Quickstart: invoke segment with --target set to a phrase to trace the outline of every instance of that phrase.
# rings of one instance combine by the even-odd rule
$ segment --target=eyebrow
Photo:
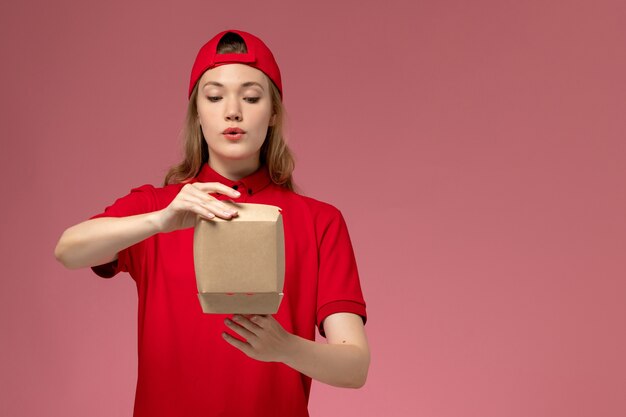
[[[253,85],[257,85],[258,86],[263,90],[264,90],[263,86],[259,83],[254,81],[249,81],[241,84],[241,87],[248,87]],[[224,85],[218,82],[214,81],[208,81],[201,87],[203,88],[207,86],[208,85],[214,85],[220,87],[224,87]]]

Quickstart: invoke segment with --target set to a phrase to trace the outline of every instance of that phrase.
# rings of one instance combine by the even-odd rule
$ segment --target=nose
[[[229,121],[241,121],[242,119],[241,109],[239,103],[235,100],[230,100],[226,110],[226,119]]]

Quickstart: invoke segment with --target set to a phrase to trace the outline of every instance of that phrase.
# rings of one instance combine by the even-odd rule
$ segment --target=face
[[[197,100],[198,119],[209,150],[209,160],[222,166],[235,165],[250,165],[259,162],[260,149],[265,139],[269,126],[274,124],[276,118],[272,113],[271,97],[267,78],[261,71],[248,65],[235,63],[222,65],[206,71],[199,80]],[[222,131],[231,127],[241,128],[244,132],[238,139],[226,136]]]

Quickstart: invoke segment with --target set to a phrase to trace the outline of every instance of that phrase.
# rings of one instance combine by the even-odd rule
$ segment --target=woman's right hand
[[[197,182],[184,185],[177,195],[167,207],[157,212],[157,220],[159,232],[164,233],[194,227],[196,223],[196,219],[198,215],[206,219],[212,219],[216,216],[225,219],[229,219],[237,215],[237,211],[235,207],[213,197],[209,193],[218,193],[235,198],[240,196],[239,192],[221,183],[215,182],[211,182],[203,183]]]

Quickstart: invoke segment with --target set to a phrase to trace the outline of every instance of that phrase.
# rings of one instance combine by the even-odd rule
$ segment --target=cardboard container
[[[279,207],[260,204],[228,202],[238,209],[238,216],[227,220],[216,217],[209,221],[198,216],[194,232],[194,262],[199,300],[204,313],[235,314],[273,314],[277,312],[283,295],[284,275],[284,235],[282,217]]]

